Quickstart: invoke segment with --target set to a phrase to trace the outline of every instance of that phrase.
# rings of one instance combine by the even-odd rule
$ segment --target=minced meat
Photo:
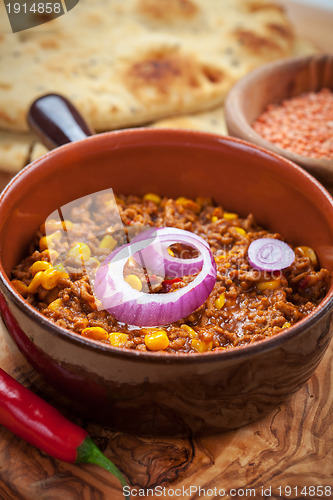
[[[17,288],[31,305],[55,323],[80,335],[122,348],[147,351],[152,349],[167,353],[193,353],[228,349],[262,340],[272,336],[291,326],[310,313],[324,297],[329,287],[331,278],[329,270],[320,269],[314,249],[302,246],[294,248],[295,259],[292,265],[282,271],[269,273],[252,268],[247,257],[247,251],[250,243],[257,238],[272,238],[283,239],[280,235],[260,227],[251,214],[243,218],[216,205],[208,198],[198,198],[194,200],[182,197],[177,199],[161,198],[157,195],[116,197],[117,203],[106,192],[87,199],[79,206],[74,207],[62,228],[55,221],[53,236],[45,242],[45,226],[41,226],[30,249],[30,255],[12,270],[13,285]],[[187,317],[174,323],[154,328],[141,328],[121,323],[105,310],[100,310],[93,293],[91,283],[97,268],[112,250],[127,242],[127,237],[151,226],[160,227],[170,226],[193,232],[207,241],[214,256],[217,268],[217,279],[213,290],[204,304]],[[154,276],[148,280],[144,270],[131,258],[126,265],[124,273],[136,276],[142,284],[142,293],[170,293],[190,282],[195,276],[186,276],[176,279]],[[186,258],[193,256],[190,249],[175,245],[169,250]],[[154,344],[147,342],[147,336],[162,333],[167,342]],[[78,251],[69,250],[66,246],[66,234],[80,246]],[[85,254],[84,265],[81,258]]]

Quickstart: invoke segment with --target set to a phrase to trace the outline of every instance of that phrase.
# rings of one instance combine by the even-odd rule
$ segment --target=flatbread
[[[95,130],[100,131],[144,124],[178,114],[202,111],[220,105],[234,82],[253,68],[268,61],[285,57],[293,54],[294,38],[289,21],[281,8],[264,0],[80,0],[79,4],[67,14],[42,26],[14,34],[3,31],[0,37],[0,128],[8,130],[27,131],[26,114],[31,102],[40,95],[50,92],[61,93],[71,99]]]
[[[159,120],[150,125],[152,128],[163,128],[184,129],[195,130],[213,133],[221,135],[227,135],[227,129],[225,119],[224,109],[222,105],[205,112],[177,116]]]
[[[46,153],[48,150],[44,145],[38,142],[35,142],[32,147],[30,157],[30,162],[34,161],[35,160]]]
[[[30,134],[23,134],[4,131],[0,131],[0,170],[9,173],[15,173],[26,165],[30,160],[31,151],[35,138]]]

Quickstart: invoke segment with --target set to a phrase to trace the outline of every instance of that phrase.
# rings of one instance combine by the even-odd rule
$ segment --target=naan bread
[[[11,173],[15,173],[26,165],[30,160],[30,155],[34,140],[33,135],[21,133],[17,133],[4,131],[0,131],[0,171]]]
[[[233,83],[253,68],[268,61],[288,56],[293,53],[294,39],[291,27],[281,8],[264,0],[80,0],[79,4],[67,14],[39,27],[14,34],[2,30],[0,40],[0,127],[7,130],[27,131],[26,114],[31,102],[40,95],[50,92],[61,93],[71,99],[95,130],[100,131],[144,124],[174,115],[202,111],[221,104]]]
[[[44,145],[39,142],[35,142],[31,150],[30,158],[30,162],[34,161],[35,160],[49,151],[48,150]]]
[[[227,131],[223,106],[220,106],[211,110],[204,112],[185,115],[181,115],[159,120],[150,125],[152,128],[164,128],[185,129],[203,131],[223,135],[227,135]]]

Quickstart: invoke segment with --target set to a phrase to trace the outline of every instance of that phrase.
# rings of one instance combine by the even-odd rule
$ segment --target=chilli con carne
[[[107,193],[101,193],[72,210],[64,224],[74,242],[61,263],[57,261],[63,238],[58,222],[54,221],[53,233],[46,239],[44,224],[38,231],[30,249],[30,255],[12,270],[12,283],[31,305],[57,324],[85,337],[123,348],[144,351],[161,351],[167,353],[192,353],[222,350],[255,342],[272,336],[291,326],[310,313],[324,297],[330,285],[331,276],[328,270],[320,268],[315,251],[308,246],[294,247],[292,263],[283,269],[275,270],[259,269],[250,264],[248,253],[250,243],[263,238],[282,240],[281,235],[261,228],[250,213],[245,219],[234,213],[228,212],[208,198],[200,197],[195,200],[183,197],[176,199],[161,198],[158,194],[149,193],[141,198],[134,196],[119,196],[113,203]],[[140,327],[120,321],[100,306],[92,285],[97,270],[109,255],[124,244],[124,231],[109,224],[115,209],[119,212],[127,237],[140,239],[139,233],[148,228],[176,228],[193,233],[203,239],[209,247],[216,266],[216,281],[206,301],[188,315],[176,321],[158,326]],[[123,280],[141,294],[173,294],[195,281],[197,273],[181,276],[165,276],[155,272],[149,272],[131,256],[124,265]],[[175,242],[166,249],[173,256],[197,262],[198,253],[193,246]],[[85,265],[83,271],[81,265],[83,256]]]

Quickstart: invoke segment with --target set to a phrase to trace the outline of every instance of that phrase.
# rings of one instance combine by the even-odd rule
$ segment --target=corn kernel
[[[109,335],[109,341],[112,346],[121,347],[123,347],[126,343],[128,340],[128,335],[124,333],[123,333],[114,332]]]
[[[46,228],[48,233],[52,232],[59,231],[62,231],[60,230],[66,231],[70,230],[73,226],[73,222],[72,222],[68,220],[61,221],[63,220],[56,220],[50,219],[43,223],[40,227],[41,232],[46,235]]]
[[[299,246],[301,247],[297,247],[300,251],[302,255],[309,258],[315,268],[316,267],[318,266],[318,260],[315,252],[311,247],[303,246]]]
[[[171,255],[173,257],[175,257],[175,255],[171,248],[169,246],[167,250],[170,256]]]
[[[104,328],[100,327],[87,327],[82,330],[81,335],[82,335],[89,338],[94,340],[105,341],[109,340],[109,336],[107,332]]]
[[[61,231],[57,231],[53,233],[46,236],[43,236],[39,241],[39,245],[40,251],[47,250],[45,249],[51,248],[55,245],[57,240],[59,241],[61,238]]]
[[[223,213],[223,218],[227,220],[233,220],[239,217],[238,214],[234,213],[226,212]]]
[[[86,260],[90,258],[91,256],[91,251],[88,245],[84,243],[80,242],[78,242],[72,246],[68,252],[67,256],[69,257],[78,258],[82,260]]]
[[[188,198],[184,197],[179,197],[176,199],[176,203],[179,204],[183,205],[187,203],[189,200]]]
[[[53,266],[53,268],[57,271],[61,273],[67,273],[67,272],[63,264],[61,263],[59,263]]]
[[[285,322],[282,327],[283,328],[287,328],[291,327],[291,323],[289,322]]]
[[[213,344],[213,342],[211,342],[207,343],[196,339],[194,339],[191,341],[191,345],[193,349],[200,353],[210,351],[208,350],[212,350]]]
[[[191,338],[197,338],[198,336],[197,332],[192,328],[188,325],[186,324],[182,324],[180,328],[184,330],[188,333]]]
[[[234,227],[234,230],[241,235],[246,235],[246,231],[243,228],[239,227]]]
[[[143,199],[149,201],[151,201],[158,205],[159,205],[161,201],[161,197],[158,195],[154,193],[148,193],[144,195]]]
[[[160,329],[156,329],[150,333],[146,334],[144,340],[145,344],[148,348],[149,349],[154,351],[157,350],[161,350],[166,349],[169,345],[169,339],[166,332],[164,330]]]
[[[67,278],[69,278],[69,275],[66,270],[63,264],[61,263],[57,263],[59,264],[54,265],[54,269],[63,275],[62,277]]]
[[[222,293],[215,301],[215,305],[217,309],[221,309],[224,305],[226,301],[225,293]]]
[[[26,284],[20,280],[12,280],[11,282],[14,287],[18,293],[19,293],[23,296],[25,296],[28,292],[28,288]]]
[[[111,236],[110,234],[106,234],[101,241],[99,245],[99,248],[103,249],[107,249],[111,251],[116,247],[117,243],[118,243],[116,239]]]
[[[198,213],[201,211],[201,207],[199,203],[195,202],[195,201],[185,197],[180,197],[176,199],[176,204],[182,205],[183,207],[191,210],[196,213]]]
[[[280,279],[276,279],[276,280],[267,281],[259,282],[256,284],[256,288],[261,291],[269,290],[273,290],[277,289],[280,285]]]
[[[143,290],[142,289],[142,283],[139,277],[133,274],[128,274],[124,279],[131,287],[139,291]]]
[[[35,261],[29,269],[33,276],[34,275],[40,271],[44,271],[47,269],[53,268],[50,262],[46,261]]]
[[[62,299],[59,298],[54,300],[48,305],[47,309],[51,311],[51,312],[55,312],[57,311],[62,307],[63,303]]]
[[[211,221],[212,222],[214,223],[218,221],[218,217],[216,216],[212,216]]]
[[[216,262],[219,262],[225,259],[226,259],[226,255],[222,254],[223,255],[219,255],[214,258]]]
[[[41,285],[41,279],[43,275],[44,271],[40,271],[36,273],[28,286],[28,293],[35,293],[40,285]]]
[[[51,269],[48,269],[42,273],[42,275],[40,279],[40,283],[44,289],[48,290],[52,290],[55,286],[57,286],[60,280],[63,276],[63,273],[61,273],[52,267]]]
[[[40,238],[39,243],[39,248],[41,252],[48,249],[49,246],[51,242],[46,236],[44,236]]]
[[[48,243],[47,238],[48,237],[44,236],[40,238],[39,243],[39,247],[40,251],[46,250],[48,247]]]

